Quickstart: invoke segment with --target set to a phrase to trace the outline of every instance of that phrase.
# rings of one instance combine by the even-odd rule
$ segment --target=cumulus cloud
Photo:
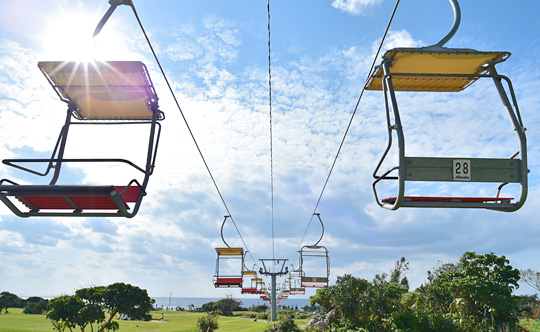
[[[363,13],[366,8],[380,4],[383,0],[335,0],[332,2],[332,6],[340,10],[354,14],[359,14]]]

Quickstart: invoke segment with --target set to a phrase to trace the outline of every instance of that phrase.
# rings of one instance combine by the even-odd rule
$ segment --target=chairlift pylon
[[[468,49],[443,47],[458,30],[461,14],[457,0],[450,0],[454,11],[454,23],[450,32],[437,44],[420,48],[395,48],[387,51],[383,56],[382,62],[372,74],[366,85],[366,90],[378,90],[384,92],[388,137],[388,144],[373,174],[374,178],[373,189],[377,203],[382,207],[393,210],[403,207],[474,208],[482,208],[509,212],[518,210],[525,202],[527,195],[527,152],[525,131],[510,78],[497,73],[495,65],[504,61],[510,56],[510,52],[485,52]],[[433,157],[415,157],[406,155],[404,134],[395,91],[424,92],[460,92],[481,78],[492,78],[518,140],[519,150],[509,158],[474,158],[463,156],[445,158]],[[406,196],[405,191],[406,183],[415,181],[450,182],[465,184],[476,183],[500,183],[493,197],[466,197]],[[398,142],[398,165],[379,175],[378,173],[390,150],[394,131]],[[397,181],[398,187],[397,194],[393,197],[379,199],[377,184],[383,180]],[[516,183],[521,187],[518,199],[500,196],[501,189],[509,183]]]

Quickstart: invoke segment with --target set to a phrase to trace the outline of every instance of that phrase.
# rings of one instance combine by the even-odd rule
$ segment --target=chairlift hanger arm
[[[324,225],[322,220],[320,216],[320,213],[314,213],[318,218],[320,222],[322,228],[321,235],[319,239],[314,245],[315,246],[317,246],[322,239],[324,235]]]
[[[454,36],[458,29],[460,24],[461,18],[461,14],[460,7],[458,3],[458,0],[449,0],[452,6],[454,14],[454,21],[451,30],[437,43],[427,47],[430,48],[441,48]]]
[[[225,223],[228,217],[229,219],[230,217],[230,215],[226,215],[225,217],[224,215],[224,220],[221,227],[221,237],[225,245],[229,248],[231,248],[229,244],[225,241],[223,234],[223,230]]]
[[[93,34],[93,38],[97,37],[108,20],[118,6],[123,4],[126,5],[131,6],[133,9],[133,4],[131,0],[109,0],[109,4],[111,5],[103,17],[98,24]]]

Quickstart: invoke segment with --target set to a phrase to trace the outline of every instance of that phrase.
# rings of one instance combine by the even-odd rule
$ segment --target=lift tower
[[[276,277],[283,275],[288,274],[288,267],[285,267],[285,263],[289,260],[287,259],[271,259],[260,259],[262,266],[258,272],[262,275],[271,276],[271,321],[276,321],[276,306],[277,302],[276,295],[277,288]]]

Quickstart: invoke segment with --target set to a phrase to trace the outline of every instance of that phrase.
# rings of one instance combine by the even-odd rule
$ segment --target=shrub
[[[269,312],[261,312],[259,313],[258,313],[256,317],[257,319],[268,320],[269,318]]]
[[[198,319],[197,324],[197,325],[201,330],[201,332],[212,332],[218,329],[218,314],[215,312],[213,312],[208,314],[204,315]]]

